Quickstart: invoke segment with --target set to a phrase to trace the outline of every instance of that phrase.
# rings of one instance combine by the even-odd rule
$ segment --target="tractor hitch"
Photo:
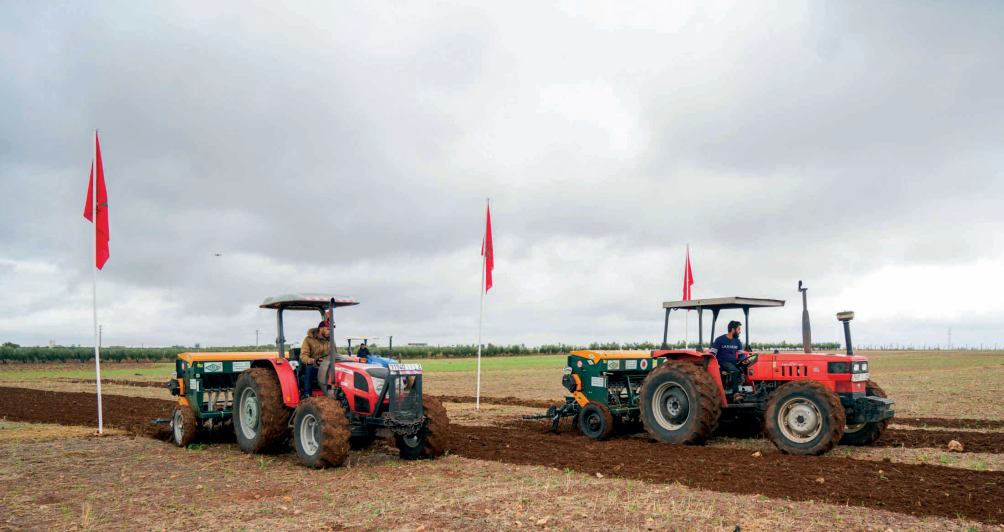
[[[577,425],[579,411],[578,404],[574,402],[568,402],[560,407],[554,406],[550,407],[545,414],[529,416],[523,416],[523,419],[531,420],[544,419],[552,419],[552,430],[556,431],[561,419],[567,417],[572,417],[572,428],[575,429]]]

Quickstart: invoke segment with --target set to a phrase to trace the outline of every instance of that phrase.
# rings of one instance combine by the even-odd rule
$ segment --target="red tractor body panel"
[[[274,356],[269,356],[256,359],[251,364],[252,367],[272,367],[276,373],[279,380],[282,391],[284,404],[290,407],[296,407],[300,401],[300,391],[296,376],[293,369],[287,360]]]
[[[365,370],[373,368],[381,368],[381,366],[355,362],[337,362],[335,365],[334,380],[331,384],[340,388],[346,396],[351,410],[356,413],[369,415],[373,413],[380,395],[373,383],[373,377]],[[365,384],[365,388],[357,387],[357,384]],[[384,403],[389,402],[389,398],[385,398]]]
[[[757,382],[768,381],[790,381],[802,379],[812,379],[841,394],[862,393],[866,391],[866,379],[854,381],[850,372],[830,373],[828,367],[829,362],[860,363],[867,363],[867,357],[817,353],[779,353],[775,354],[759,354],[756,362],[749,367],[747,384],[756,388]],[[707,371],[720,390],[723,405],[727,403],[718,362],[710,353],[691,350],[657,350],[652,352],[653,358],[663,357],[675,360],[688,360],[707,363]],[[748,351],[747,356],[754,354]]]

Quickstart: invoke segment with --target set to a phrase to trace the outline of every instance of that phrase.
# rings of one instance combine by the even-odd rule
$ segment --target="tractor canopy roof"
[[[670,309],[698,309],[717,310],[751,308],[776,307],[784,307],[785,300],[764,299],[740,297],[735,297],[709,298],[683,301],[671,301],[663,303],[663,308]]]
[[[327,309],[332,300],[334,300],[334,306],[338,307],[356,305],[360,303],[352,297],[335,295],[322,293],[312,293],[303,292],[283,294],[278,296],[266,298],[259,308],[276,310],[280,308],[296,310],[318,310],[322,311]]]
[[[378,339],[381,337],[369,336],[346,336],[345,338],[348,340],[373,340]]]

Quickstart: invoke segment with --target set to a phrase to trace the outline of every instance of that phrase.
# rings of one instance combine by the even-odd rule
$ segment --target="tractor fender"
[[[672,350],[670,351],[657,351],[653,352],[653,358],[663,358],[675,360],[691,361],[702,364],[711,377],[719,391],[723,405],[727,404],[727,399],[725,394],[721,376],[720,367],[715,356],[708,353],[699,353],[695,351],[679,350]]]
[[[281,386],[284,404],[289,407],[293,408],[297,407],[300,401],[300,391],[294,371],[289,362],[282,359],[258,359],[253,362],[251,367],[271,368],[275,371]]]

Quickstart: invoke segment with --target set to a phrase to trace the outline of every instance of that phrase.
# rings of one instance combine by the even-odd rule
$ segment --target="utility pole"
[[[255,331],[256,339],[256,348],[258,347],[259,343],[259,330],[257,330]]]
[[[949,327],[948,332],[948,349],[950,349],[952,348],[951,337],[951,330]]]
[[[102,345],[103,325],[99,325],[99,349]]]

